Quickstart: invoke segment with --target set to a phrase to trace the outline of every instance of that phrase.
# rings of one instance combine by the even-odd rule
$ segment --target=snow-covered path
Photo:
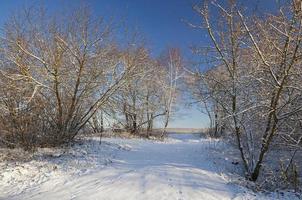
[[[14,196],[10,196],[10,199],[45,199],[49,200],[54,199],[58,200],[69,199],[111,199],[116,200],[133,199],[144,200],[151,199],[155,200],[166,199],[178,199],[191,200],[196,199],[200,200],[223,199],[257,199],[261,196],[256,196],[251,192],[239,186],[232,184],[228,184],[227,178],[219,173],[224,168],[212,160],[209,154],[209,141],[206,139],[201,139],[197,136],[181,136],[168,142],[158,142],[136,139],[127,140],[115,139],[106,139],[106,142],[110,142],[123,146],[123,150],[118,151],[110,165],[80,176],[54,177],[43,183],[33,187],[28,188],[20,194]]]

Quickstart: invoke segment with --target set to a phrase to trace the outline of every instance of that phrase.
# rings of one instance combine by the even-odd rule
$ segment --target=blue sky
[[[87,0],[85,1],[79,0],[8,0],[6,1],[1,1],[0,12],[0,26],[11,16],[12,12],[16,12],[23,7],[32,6],[42,3],[48,10],[53,11],[63,9],[67,9],[71,7],[77,7],[84,2],[90,6],[95,15],[108,17],[112,16],[117,20],[125,19],[130,27],[138,29],[147,38],[147,43],[155,56],[161,53],[167,47],[180,47],[185,57],[189,59],[192,55],[189,48],[193,44],[201,44],[206,42],[206,34],[204,32],[191,29],[184,21],[199,22],[199,18],[192,10],[192,5],[202,1],[194,0]],[[170,126],[173,127],[199,128],[207,125],[207,118],[203,115],[194,107],[190,108],[180,108],[179,114],[183,116],[172,121]],[[258,2],[260,10],[267,9],[269,10],[276,6],[276,0],[242,0],[241,3],[252,9]]]

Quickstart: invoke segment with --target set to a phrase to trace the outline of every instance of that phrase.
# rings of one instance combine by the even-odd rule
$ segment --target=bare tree
[[[2,76],[17,84],[28,84],[32,87],[17,87],[19,91],[31,90],[30,98],[23,96],[22,107],[27,108],[31,105],[27,102],[32,102],[37,99],[43,103],[42,116],[40,116],[41,123],[45,126],[41,131],[48,138],[47,143],[56,143],[67,142],[73,139],[95,114],[108,100],[114,93],[136,74],[136,66],[127,63],[113,41],[112,24],[105,21],[101,18],[97,19],[92,18],[87,8],[80,11],[74,11],[66,16],[56,17],[49,15],[42,10],[26,10],[18,16],[15,17],[6,24],[4,37],[1,40],[1,54],[5,61],[1,69]],[[36,126],[33,121],[28,121],[32,126]],[[13,107],[12,109],[20,109],[20,105]]]
[[[236,1],[229,1],[229,5],[223,6],[215,1],[208,4],[207,0],[203,5],[194,7],[195,11],[203,18],[202,26],[192,25],[192,27],[205,29],[212,43],[210,47],[200,48],[195,51],[207,57],[205,64],[209,66],[209,70],[193,73],[191,84],[193,93],[198,101],[212,106],[210,115],[219,120],[231,135],[233,133],[248,178],[254,182],[258,179],[261,167],[272,143],[276,143],[280,140],[300,144],[300,138],[296,131],[299,130],[301,108],[299,104],[301,96],[301,88],[299,84],[301,76],[301,71],[299,67],[301,63],[301,1],[292,1],[291,4],[280,8],[278,14],[268,14],[263,17],[245,17]],[[218,20],[213,20],[210,13],[214,11],[219,14]]]
[[[166,55],[165,55],[161,58],[162,60],[162,66],[165,70],[164,75],[162,79],[163,80],[162,85],[164,91],[164,95],[163,98],[165,110],[164,123],[162,135],[163,136],[165,135],[167,127],[168,127],[171,116],[175,109],[176,103],[177,98],[180,92],[179,93],[180,82],[183,77],[184,73],[183,72],[183,62],[181,54],[179,49],[175,48],[172,48],[167,50]]]

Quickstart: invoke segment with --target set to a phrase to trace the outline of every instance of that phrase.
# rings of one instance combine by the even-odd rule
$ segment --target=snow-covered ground
[[[173,134],[164,142],[139,139],[105,138],[100,146],[98,137],[84,140],[81,144],[77,144],[71,147],[63,149],[40,149],[35,153],[31,155],[30,159],[21,161],[9,160],[10,157],[24,157],[22,150],[13,150],[9,153],[4,149],[0,149],[5,156],[0,163],[0,199],[54,199],[58,200],[71,199],[102,199],[106,200],[125,199],[152,199],[156,200],[165,199],[202,200],[221,199],[299,199],[297,194],[288,193],[282,194],[272,193],[268,194],[256,193],[235,183],[240,179],[235,174],[240,173],[240,167],[236,162],[236,153],[231,146],[219,141],[202,138],[197,134]]]

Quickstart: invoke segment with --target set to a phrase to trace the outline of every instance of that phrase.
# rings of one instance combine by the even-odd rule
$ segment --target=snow
[[[204,199],[208,200],[215,199],[292,199],[299,199],[298,194],[288,193],[282,194],[274,193],[256,193],[238,184],[238,176],[241,172],[241,166],[233,165],[231,161],[237,161],[236,152],[231,146],[218,140],[200,138],[198,134],[173,134],[163,142],[150,140],[138,139],[105,138],[100,146],[98,138],[88,138],[81,143],[68,148],[52,149],[39,149],[36,153],[32,154],[29,160],[18,162],[6,159],[0,163],[0,199],[45,199],[49,200],[56,199],[104,199],[108,200],[127,199],[157,199],[181,199],[185,200]],[[22,150],[14,150],[16,154],[21,154]]]

